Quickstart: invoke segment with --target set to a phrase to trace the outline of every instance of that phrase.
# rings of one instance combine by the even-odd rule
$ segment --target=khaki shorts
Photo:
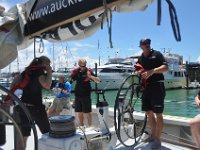
[[[64,97],[60,98],[55,98],[53,102],[49,108],[50,111],[62,111],[64,108],[69,109],[70,109],[71,106],[70,101],[70,97]]]

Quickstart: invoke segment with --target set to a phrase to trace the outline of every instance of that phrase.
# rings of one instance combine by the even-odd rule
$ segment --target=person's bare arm
[[[21,77],[22,79],[21,75],[20,73],[20,75],[16,76],[13,80],[10,86],[10,89],[15,86],[20,82],[21,82]]]
[[[148,78],[154,74],[157,74],[166,72],[168,70],[168,66],[166,65],[161,65],[161,66],[150,70],[146,71],[143,73],[142,74],[143,78],[147,79]]]
[[[63,88],[62,93],[66,94],[70,94],[70,91],[64,89]]]
[[[168,66],[166,65],[161,65],[160,67],[152,69],[152,75],[155,74],[163,73],[167,71],[168,71]]]
[[[200,100],[198,94],[195,98],[195,102],[198,108],[199,106],[200,108]]]
[[[51,66],[46,66],[47,75],[42,75],[39,77],[39,81],[43,88],[48,89],[50,89],[52,82],[52,70]]]
[[[96,83],[100,83],[100,78],[98,77],[92,76],[91,74],[90,79],[91,79]]]
[[[87,75],[88,77],[96,83],[100,83],[100,78],[92,75],[91,74],[88,70]]]

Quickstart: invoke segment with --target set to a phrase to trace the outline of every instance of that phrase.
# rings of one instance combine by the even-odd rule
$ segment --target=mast
[[[53,49],[52,47],[53,54],[53,69],[55,72],[55,60],[54,47],[54,41],[53,44]]]
[[[100,59],[101,61],[100,54],[100,48],[99,39],[98,41],[98,45],[99,57],[99,67],[100,65]]]
[[[19,72],[19,56],[17,56],[17,72]]]

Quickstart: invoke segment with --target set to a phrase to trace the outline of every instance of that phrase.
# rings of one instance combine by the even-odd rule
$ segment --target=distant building
[[[194,62],[190,62],[187,66],[188,74],[188,78],[189,76],[190,81],[195,81],[196,79],[199,83],[200,81],[200,63]]]

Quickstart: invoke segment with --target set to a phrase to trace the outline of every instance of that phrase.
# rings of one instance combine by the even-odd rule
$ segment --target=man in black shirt
[[[167,71],[168,70],[168,66],[162,54],[158,51],[151,49],[150,45],[152,40],[148,39],[143,39],[141,40],[140,41],[140,46],[143,51],[142,55],[138,58],[138,63],[142,65],[144,69],[144,71],[140,71],[137,73],[142,75],[142,76],[146,81],[146,86],[143,93],[142,98],[142,110],[146,112],[151,129],[151,135],[149,139],[150,142],[153,142],[151,146],[153,150],[154,149],[158,149],[161,147],[161,143],[160,139],[163,126],[163,115],[162,115],[164,108],[165,87],[164,86],[164,77],[163,72]]]
[[[73,70],[70,76],[71,79],[76,81],[75,90],[75,112],[79,113],[78,114],[80,126],[84,126],[84,113],[87,115],[88,123],[89,128],[92,124],[91,107],[91,89],[90,80],[95,81],[93,82],[99,83],[100,81],[101,80],[97,77],[95,77],[91,69],[86,67],[86,63],[87,63],[85,59],[79,59],[78,63],[79,67]]]

